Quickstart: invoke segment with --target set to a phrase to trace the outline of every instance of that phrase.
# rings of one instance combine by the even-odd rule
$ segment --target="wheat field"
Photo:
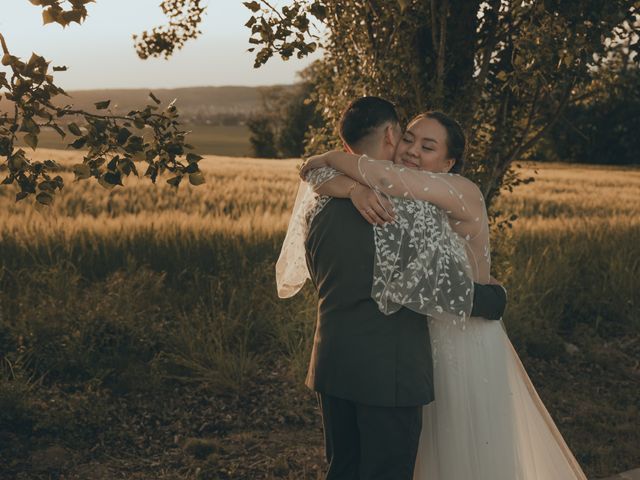
[[[81,161],[81,153],[40,149],[34,159],[52,158],[65,167],[62,175],[67,186],[52,208],[39,212],[26,202],[15,203],[11,200],[15,193],[9,188],[0,189],[1,212],[0,217],[3,235],[25,235],[24,240],[46,233],[74,237],[80,232],[117,231],[125,234],[139,228],[153,228],[162,232],[174,228],[186,229],[200,232],[227,231],[235,233],[277,233],[285,230],[297,186],[296,166],[300,160],[269,160],[234,157],[206,157],[201,163],[208,182],[202,188],[183,184],[176,192],[161,180],[155,186],[146,179],[128,178],[125,187],[106,190],[94,182],[74,182],[69,166]],[[525,176],[534,176],[536,182],[518,187],[513,193],[504,192],[494,206],[508,214],[516,213],[519,217],[515,232],[572,232],[598,230],[604,226],[616,229],[637,227],[640,201],[640,168],[577,166],[562,164],[526,164],[518,170]]]
[[[298,183],[297,159],[275,160],[207,156],[201,163],[207,182],[198,188],[183,184],[176,192],[161,179],[155,186],[146,179],[127,178],[124,188],[105,189],[93,181],[74,182],[69,166],[81,160],[81,153],[38,149],[35,159],[52,158],[62,165],[66,187],[50,209],[41,210],[24,201],[15,203],[12,187],[0,188],[0,325],[7,333],[0,334],[0,347],[15,366],[24,359],[24,389],[17,389],[15,367],[9,379],[0,375],[0,388],[0,400],[10,421],[17,415],[35,416],[29,425],[45,422],[61,438],[68,434],[68,421],[54,413],[39,414],[40,396],[51,396],[51,385],[107,385],[114,391],[134,392],[161,389],[167,379],[192,382],[216,395],[231,391],[240,396],[264,370],[284,365],[284,378],[294,393],[269,399],[275,411],[310,409],[314,404],[302,387],[314,325],[314,295],[310,286],[290,301],[276,299],[273,268],[283,238]],[[523,164],[520,172],[537,180],[500,195],[494,206],[508,215],[519,215],[512,228],[493,231],[493,274],[505,284],[510,294],[505,325],[535,384],[577,458],[590,476],[600,476],[640,466],[637,390],[640,385],[638,331],[640,327],[640,169],[559,164]],[[308,464],[291,466],[287,478],[320,478],[299,473],[322,470],[316,417],[310,414],[311,431],[301,435],[311,443],[300,447],[318,453]],[[251,464],[239,453],[196,462],[201,472],[217,472],[221,465]],[[100,419],[87,393],[83,425],[72,432],[77,436]],[[33,389],[30,379],[44,377],[43,390]],[[254,473],[245,478],[277,478]],[[32,425],[24,438],[36,435]]]
[[[74,182],[70,167],[81,160],[81,153],[38,149],[35,159],[52,158],[63,166],[66,186],[52,208],[41,210],[26,202],[14,203],[12,188],[0,188],[0,264],[12,269],[71,261],[85,277],[98,278],[133,263],[172,273],[191,270],[213,275],[251,262],[265,264],[270,276],[284,234],[298,183],[297,171],[298,159],[275,160],[229,157],[205,157],[201,164],[208,182],[199,188],[183,183],[177,191],[161,180],[155,186],[146,179],[129,178],[123,187],[106,190],[94,181]],[[523,176],[534,176],[536,181],[500,195],[493,206],[507,215],[518,214],[513,229],[493,231],[493,252],[494,274],[504,282],[511,294],[508,319],[516,333],[529,331],[537,321],[555,330],[578,310],[598,324],[611,316],[615,322],[639,327],[640,317],[637,296],[640,265],[640,169],[559,164],[525,164],[519,169]]]

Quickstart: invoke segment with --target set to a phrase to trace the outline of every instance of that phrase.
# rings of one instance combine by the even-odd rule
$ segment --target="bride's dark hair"
[[[427,111],[416,116],[407,124],[410,125],[414,122],[424,118],[430,118],[439,122],[445,129],[447,133],[447,152],[449,158],[453,158],[455,162],[449,172],[462,174],[465,164],[465,159],[466,137],[460,124],[455,120],[443,112],[437,111]]]

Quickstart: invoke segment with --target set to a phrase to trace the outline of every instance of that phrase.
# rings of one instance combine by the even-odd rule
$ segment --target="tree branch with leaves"
[[[283,9],[312,17],[324,24],[327,36],[322,43],[324,55],[314,96],[326,125],[313,131],[308,146],[308,154],[337,145],[335,130],[341,112],[352,99],[361,95],[379,95],[394,101],[405,120],[424,110],[436,109],[448,112],[465,126],[469,140],[467,175],[479,184],[489,204],[504,186],[508,189],[533,179],[520,179],[512,168],[516,161],[526,160],[533,147],[557,120],[565,108],[575,102],[594,78],[593,72],[601,69],[611,52],[612,38],[621,37],[626,50],[625,63],[639,64],[637,28],[633,37],[623,25],[637,25],[640,14],[634,0],[577,0],[570,2],[521,1],[415,0],[382,1],[378,0],[292,0]],[[252,11],[251,42],[262,47],[255,59],[258,66],[264,63],[279,49],[274,47],[274,39],[282,44],[293,45],[294,53],[305,55],[304,44],[317,41],[303,29],[297,29],[289,16],[284,18],[267,1],[244,3]]]
[[[174,101],[161,110],[161,101],[150,93],[151,103],[143,109],[130,111],[125,115],[117,115],[107,110],[110,104],[109,100],[95,103],[96,113],[78,110],[69,105],[61,106],[53,102],[56,97],[69,95],[55,84],[52,71],[65,71],[66,67],[50,67],[50,62],[35,53],[26,63],[11,53],[4,38],[0,33],[0,42],[3,53],[1,62],[9,71],[0,73],[0,100],[11,103],[10,113],[0,115],[0,171],[6,171],[1,185],[17,185],[16,201],[33,196],[39,205],[53,204],[55,193],[64,187],[63,178],[55,173],[61,168],[54,160],[33,161],[25,150],[17,146],[19,138],[34,151],[37,147],[42,129],[51,128],[63,138],[72,135],[71,148],[84,150],[83,162],[73,167],[77,181],[94,177],[105,189],[123,184],[123,179],[131,174],[139,175],[136,162],[143,162],[146,166],[145,176],[154,182],[161,173],[168,172],[173,175],[167,182],[177,187],[186,175],[195,186],[205,182],[198,164],[202,157],[188,151],[194,147],[186,143],[187,132],[181,129],[177,110]]]

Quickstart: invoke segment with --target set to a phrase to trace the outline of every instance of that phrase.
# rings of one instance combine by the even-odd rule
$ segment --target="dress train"
[[[554,423],[532,384],[501,323],[473,317],[467,321],[464,329],[441,320],[429,319],[434,359],[434,375],[435,401],[423,408],[423,426],[413,480],[586,480],[585,476]]]

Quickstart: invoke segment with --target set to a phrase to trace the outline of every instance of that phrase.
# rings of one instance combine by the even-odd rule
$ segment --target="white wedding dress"
[[[532,385],[500,322],[473,317],[467,321],[465,330],[444,325],[438,320],[430,319],[430,331],[434,353],[434,379],[435,401],[423,407],[423,426],[414,474],[414,480],[565,480],[586,478]]]
[[[369,186],[393,201],[397,221],[384,227],[373,227],[376,250],[372,296],[383,312],[390,313],[404,306],[428,315],[433,356],[435,401],[423,407],[423,423],[413,480],[587,480],[536,392],[500,322],[469,316],[472,305],[472,281],[490,283],[489,227],[483,199],[477,187],[463,177],[412,170],[362,156],[359,161],[360,171]],[[281,297],[291,296],[299,290],[308,276],[304,259],[304,241],[306,224],[329,201],[326,197],[318,199],[304,182],[298,191],[298,197],[276,270],[278,290]],[[316,186],[336,175],[321,168],[310,181]]]

